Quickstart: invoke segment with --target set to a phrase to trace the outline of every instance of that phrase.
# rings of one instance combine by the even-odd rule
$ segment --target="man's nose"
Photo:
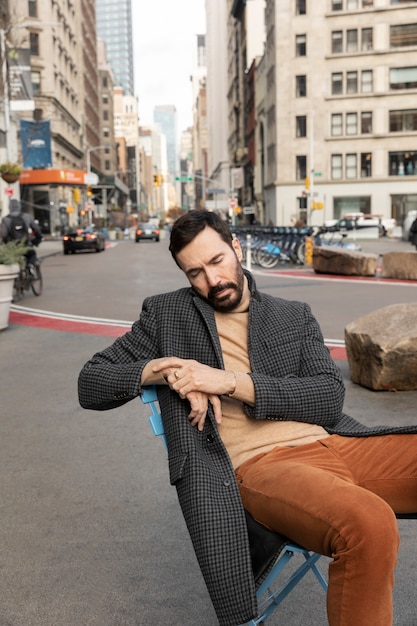
[[[216,271],[214,270],[207,270],[206,274],[206,278],[208,283],[210,287],[216,286],[219,282],[219,277]]]

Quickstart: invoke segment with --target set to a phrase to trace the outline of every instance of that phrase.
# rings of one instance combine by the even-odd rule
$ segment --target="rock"
[[[359,276],[375,276],[378,259],[378,255],[370,253],[365,253],[341,248],[334,246],[320,246],[313,249],[313,268],[316,273],[320,273]]]
[[[345,343],[351,378],[353,382],[373,390],[390,390],[401,391],[417,389],[417,303],[410,304],[394,304],[372,312],[347,325],[345,329]]]
[[[381,277],[386,278],[390,278],[406,280],[417,280],[417,251],[412,251],[408,252],[390,252],[383,255],[382,270]]]

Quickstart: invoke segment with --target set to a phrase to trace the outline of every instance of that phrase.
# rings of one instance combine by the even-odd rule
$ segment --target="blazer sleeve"
[[[130,331],[118,339],[109,347],[102,351],[95,354],[83,367],[78,378],[78,393],[80,405],[85,409],[102,410],[111,409],[122,405],[141,394],[143,390],[140,383],[142,371],[148,361],[158,357],[157,340],[155,318],[152,311],[151,298],[144,300],[141,316],[133,325]]]
[[[255,406],[244,406],[247,413],[257,419],[268,419],[300,421],[320,425],[324,427],[331,427],[341,418],[345,391],[342,378],[324,342],[321,330],[308,305],[302,304],[297,307],[293,306],[288,313],[288,322],[282,321],[285,316],[281,315],[271,341],[262,341],[260,351],[261,357],[253,361],[251,374],[255,390]]]

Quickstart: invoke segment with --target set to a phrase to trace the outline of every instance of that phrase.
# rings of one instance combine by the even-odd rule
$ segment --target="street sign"
[[[175,179],[178,182],[191,182],[193,181],[193,177],[191,176],[176,176]]]
[[[84,184],[87,185],[92,185],[94,186],[98,184],[99,176],[93,172],[87,172],[84,176]]]
[[[320,177],[322,176],[322,172],[314,172],[314,176],[316,177]]]
[[[207,188],[207,190],[206,190],[208,194],[222,194],[226,193],[226,190],[222,188],[216,188],[212,187],[214,188]]]
[[[237,207],[237,199],[235,198],[230,198],[229,201],[229,208],[233,209]]]
[[[92,211],[94,207],[94,203],[91,201],[87,201],[85,205],[85,209],[88,211]]]
[[[5,189],[5,194],[6,194],[10,196],[12,196],[14,192],[13,189],[14,188],[8,187],[6,188]]]

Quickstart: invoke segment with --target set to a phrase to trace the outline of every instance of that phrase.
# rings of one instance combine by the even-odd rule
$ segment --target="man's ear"
[[[241,261],[243,257],[241,246],[239,239],[236,237],[234,237],[232,241],[232,246],[234,250],[239,261]]]

